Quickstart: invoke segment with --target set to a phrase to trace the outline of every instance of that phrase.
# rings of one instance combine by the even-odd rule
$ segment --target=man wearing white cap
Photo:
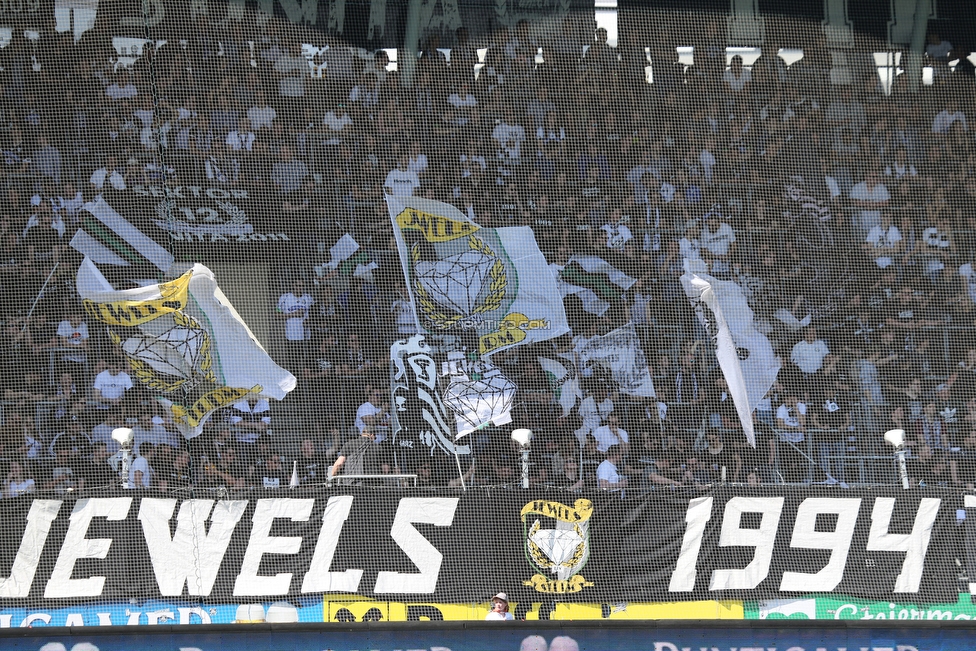
[[[491,598],[492,607],[491,611],[486,616],[486,620],[495,621],[507,621],[514,620],[513,614],[509,612],[507,593],[501,592]]]

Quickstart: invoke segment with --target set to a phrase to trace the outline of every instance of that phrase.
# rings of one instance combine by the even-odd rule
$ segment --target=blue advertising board
[[[236,651],[394,651],[398,650],[459,651],[642,651],[855,651],[970,651],[973,647],[972,628],[945,623],[941,626],[868,627],[859,625],[835,626],[793,624],[789,625],[709,626],[681,624],[615,626],[605,622],[598,626],[492,622],[488,625],[467,623],[461,626],[427,625],[286,626],[180,627],[143,628],[135,630],[52,629],[48,635],[38,630],[6,633],[0,640],[3,651],[218,651],[228,649]]]

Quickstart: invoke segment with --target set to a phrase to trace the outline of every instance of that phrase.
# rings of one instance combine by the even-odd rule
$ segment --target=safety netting
[[[0,3],[0,248],[0,473],[0,626],[250,621],[484,618],[491,595],[503,591],[520,618],[849,616],[970,617],[970,509],[976,506],[976,269],[976,148],[972,134],[976,17],[966,2],[757,2],[274,0],[58,0]]]

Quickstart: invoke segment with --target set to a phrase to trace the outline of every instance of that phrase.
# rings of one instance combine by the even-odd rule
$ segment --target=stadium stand
[[[725,46],[717,20],[698,16],[693,34],[650,17],[633,19],[620,45],[574,13],[545,29],[522,23],[472,44],[462,33],[453,48],[424,47],[408,82],[383,49],[371,53],[278,20],[263,21],[250,19],[217,25],[206,18],[120,33],[107,19],[75,38],[45,25],[0,47],[0,179],[7,197],[0,214],[3,341],[1,389],[3,497],[111,484],[112,428],[131,426],[156,488],[286,486],[294,460],[302,483],[317,484],[364,428],[377,435],[376,473],[417,475],[421,486],[456,485],[454,458],[400,459],[390,444],[390,345],[416,332],[413,308],[402,279],[384,195],[419,196],[455,205],[483,227],[530,226],[555,274],[582,259],[596,259],[634,282],[591,303],[584,292],[564,297],[573,334],[494,356],[519,389],[511,425],[472,433],[463,471],[469,486],[517,483],[519,450],[507,435],[513,427],[534,430],[530,482],[576,489],[598,486],[597,471],[612,449],[618,472],[641,490],[720,483],[873,485],[899,481],[882,433],[896,426],[907,431],[911,482],[971,489],[976,483],[976,289],[972,211],[975,200],[972,57],[932,34],[925,62],[932,83],[911,94],[907,73],[884,78],[864,41],[837,65],[818,29],[796,30],[794,42],[765,43],[748,64]],[[273,280],[252,300],[280,313],[267,343],[274,356],[299,378],[299,389],[282,404],[246,400],[215,415],[201,437],[185,442],[80,304],[73,284],[81,256],[67,245],[86,218],[82,206],[101,197],[125,216],[142,210],[131,189],[179,186],[245,192],[276,229],[300,234],[292,248],[270,261]],[[757,447],[748,447],[708,335],[685,303],[680,277],[686,260],[700,260],[714,277],[739,284],[783,367],[755,416]],[[582,401],[566,416],[537,357],[556,358],[628,323],[635,325],[657,391],[654,399],[627,397],[599,368],[581,372]],[[330,266],[330,250],[347,234],[361,247],[353,264]],[[694,45],[693,62],[675,49]]]

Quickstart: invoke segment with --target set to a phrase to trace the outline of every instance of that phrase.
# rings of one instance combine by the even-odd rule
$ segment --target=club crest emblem
[[[554,594],[575,593],[594,585],[580,574],[589,559],[590,550],[589,526],[593,508],[592,501],[580,498],[571,507],[558,502],[536,500],[525,504],[521,511],[526,557],[536,573],[523,583],[539,592]]]

